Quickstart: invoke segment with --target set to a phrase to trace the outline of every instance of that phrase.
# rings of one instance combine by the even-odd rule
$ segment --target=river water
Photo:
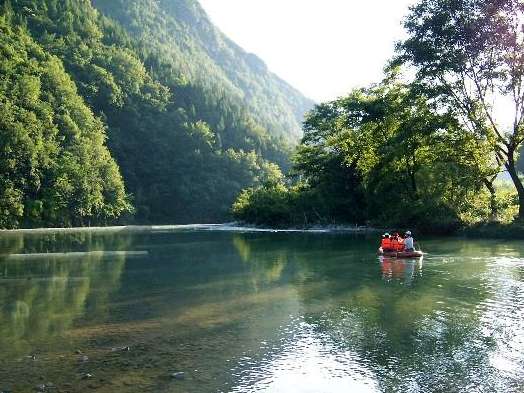
[[[423,260],[380,259],[376,256],[377,238],[336,233],[288,233],[193,230],[162,231],[142,232],[7,234],[0,239],[0,391],[23,392],[236,392],[328,393],[351,392],[524,392],[524,243],[446,239],[421,240],[426,255]]]

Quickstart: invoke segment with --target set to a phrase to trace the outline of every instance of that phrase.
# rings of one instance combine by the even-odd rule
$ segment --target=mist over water
[[[71,392],[93,391],[106,392],[434,392],[523,391],[524,385],[524,249],[523,243],[450,239],[421,240],[428,255],[422,260],[395,260],[376,257],[377,238],[344,234],[310,233],[235,232],[192,229],[160,233],[51,233],[7,235],[0,240],[0,390],[29,391],[42,384]],[[184,372],[184,379],[172,378],[175,372]]]

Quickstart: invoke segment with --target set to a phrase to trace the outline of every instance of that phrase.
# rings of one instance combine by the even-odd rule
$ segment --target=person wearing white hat
[[[406,231],[405,236],[404,242],[405,250],[410,252],[415,251],[414,244],[414,239],[413,239],[411,231]]]

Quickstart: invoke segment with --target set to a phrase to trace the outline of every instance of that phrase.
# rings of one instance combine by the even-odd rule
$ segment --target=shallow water
[[[376,257],[376,239],[342,234],[316,233],[278,233],[183,230],[161,233],[68,233],[10,234],[0,238],[0,391],[116,392],[324,392],[524,392],[524,243],[446,239],[422,241],[428,254],[422,261],[381,259]],[[171,377],[174,372],[184,372],[184,380]]]

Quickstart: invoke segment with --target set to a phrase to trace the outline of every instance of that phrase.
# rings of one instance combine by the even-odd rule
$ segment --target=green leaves
[[[524,140],[522,133],[524,121],[524,50],[523,12],[524,4],[521,0],[502,0],[498,1],[476,0],[449,1],[444,0],[421,0],[412,10],[405,23],[409,38],[398,45],[399,59],[416,67],[418,82],[435,91],[441,109],[453,112],[463,126],[464,131],[484,140],[491,144],[491,154],[496,163],[495,167],[505,166],[519,196],[519,217],[524,219],[524,187],[515,167],[516,156]],[[504,119],[503,112],[510,114]]]
[[[75,86],[64,70],[59,59],[47,54],[23,31],[12,27],[0,17],[0,46],[2,54],[9,53],[9,57],[0,55],[0,69],[4,70],[0,91],[0,227],[10,227],[44,225],[50,226],[84,224],[85,220],[99,222],[115,218],[130,209],[118,169],[104,145],[105,139],[104,126],[93,114],[77,94]]]
[[[447,231],[466,222],[470,223],[488,218],[489,208],[481,190],[485,178],[496,175],[490,156],[490,144],[465,131],[452,113],[435,111],[430,102],[417,85],[404,84],[394,77],[388,77],[381,83],[370,88],[354,90],[346,97],[320,105],[308,115],[305,125],[305,135],[294,156],[293,174],[298,181],[296,185],[290,187],[281,182],[246,190],[239,197],[232,210],[238,219],[261,224],[280,226],[287,225],[307,225],[313,223],[358,223],[371,222],[381,226],[408,226],[428,230]]]
[[[130,198],[136,206],[134,221],[159,223],[223,221],[230,217],[230,205],[241,189],[270,181],[279,182],[282,175],[276,163],[288,169],[291,141],[295,141],[302,115],[313,104],[270,73],[252,56],[246,54],[215,30],[200,8],[195,8],[193,2],[149,1],[12,0],[4,3],[0,12],[5,20],[0,27],[10,31],[0,37],[0,75],[0,91],[8,96],[0,105],[0,123],[10,134],[0,141],[0,170],[12,171],[12,188],[22,194],[23,213],[15,219],[18,225],[76,225],[112,221],[131,212]],[[126,197],[122,180],[133,197]],[[106,142],[115,161],[104,146]]]

